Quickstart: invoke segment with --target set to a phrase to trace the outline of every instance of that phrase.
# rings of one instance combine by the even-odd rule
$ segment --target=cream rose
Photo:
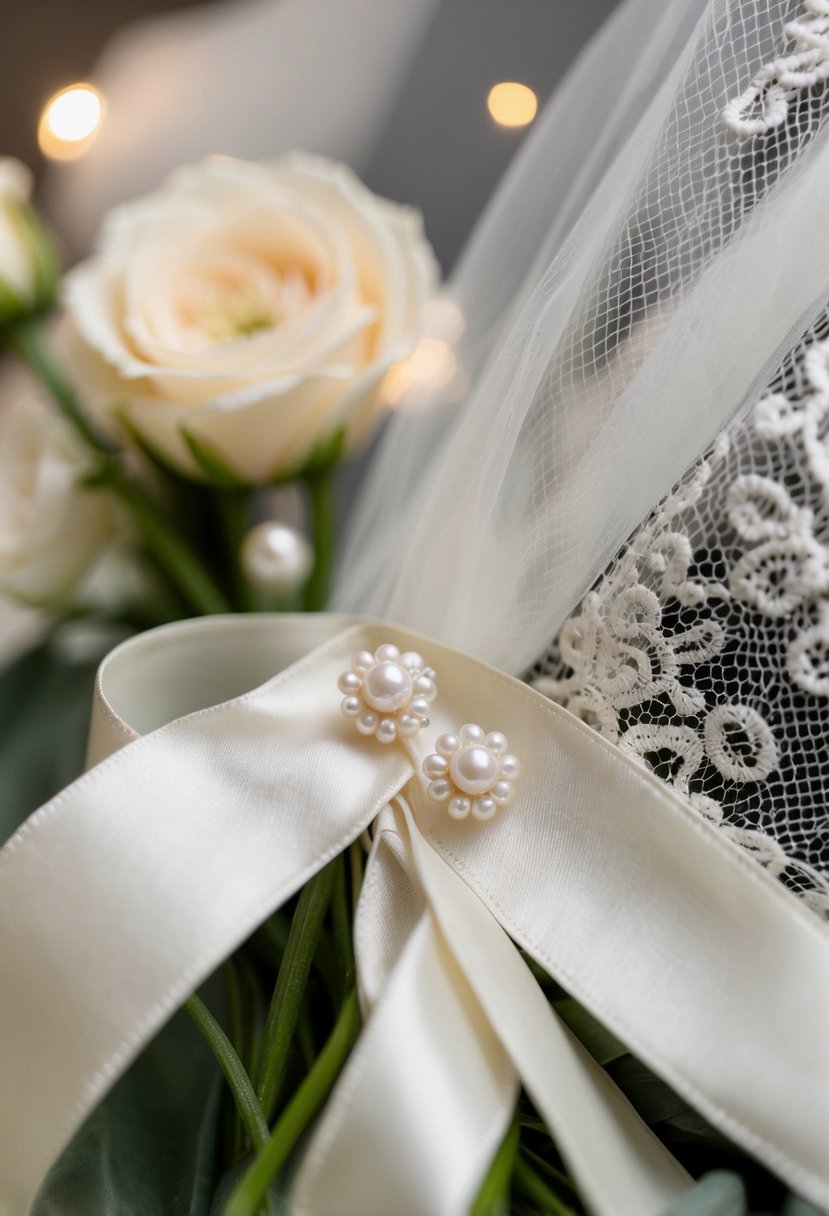
[[[5,375],[0,390],[3,412],[0,434],[0,592],[32,606],[55,610],[89,599],[80,588],[105,556],[110,554],[121,529],[117,507],[105,492],[85,488],[80,483],[89,469],[89,455],[67,422],[39,397],[37,389],[20,373]]]
[[[266,165],[216,158],[178,172],[160,192],[113,212],[105,226],[97,255],[69,275],[66,298],[78,374],[99,415],[122,413],[147,444],[188,476],[207,477],[214,461],[247,483],[262,484],[291,475],[343,430],[351,450],[371,436],[382,408],[380,386],[390,367],[407,356],[418,342],[424,308],[436,282],[436,265],[418,213],[374,196],[344,166],[302,155],[292,155]]]
[[[53,248],[30,204],[33,181],[30,171],[20,162],[11,158],[0,158],[0,326],[10,323],[29,313],[42,309],[51,302],[58,275],[58,267]]]

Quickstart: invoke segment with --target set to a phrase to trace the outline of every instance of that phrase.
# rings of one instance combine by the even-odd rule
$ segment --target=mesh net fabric
[[[656,771],[819,912],[829,918],[829,760],[825,739],[829,722],[829,313],[824,312],[782,363],[764,396],[734,419],[710,451],[655,512],[563,626],[548,653],[529,674],[533,684]]]
[[[679,5],[629,0],[576,65],[493,202],[449,287],[467,322],[453,353],[470,385],[459,404],[433,393],[428,412],[401,409],[387,429],[355,519],[338,583],[337,604],[401,620],[520,674],[536,663],[542,687],[643,759],[818,909],[828,909],[826,817],[829,625],[827,456],[823,456],[826,304],[829,293],[827,86],[829,12],[821,0],[697,0]]]

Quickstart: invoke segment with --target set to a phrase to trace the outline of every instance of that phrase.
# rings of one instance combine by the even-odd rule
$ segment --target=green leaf
[[[667,1142],[673,1144],[687,1143],[730,1152],[738,1151],[732,1143],[695,1111],[687,1110],[664,1121],[659,1127],[660,1137]]]
[[[318,445],[306,459],[271,479],[269,484],[273,486],[285,485],[301,479],[309,480],[331,471],[342,459],[346,436],[346,427],[341,427]]]
[[[724,1171],[714,1171],[706,1175],[676,1203],[672,1205],[666,1216],[747,1216],[748,1212],[744,1186],[738,1175]]]
[[[793,1194],[789,1194],[782,1208],[782,1216],[825,1216],[822,1212],[808,1201],[801,1197]]]
[[[230,466],[211,444],[193,434],[182,425],[180,433],[195,461],[210,483],[220,489],[243,489],[248,487],[248,482],[234,469]]]
[[[0,674],[0,840],[5,840],[31,812],[81,773],[83,766],[95,673],[99,660],[112,643],[112,639],[102,640],[100,651],[83,658],[74,657],[57,632],[22,656]]]
[[[183,1013],[177,1013],[90,1117],[47,1175],[30,1213],[36,1216],[209,1216],[216,1183],[216,1160],[221,1084],[218,1068],[206,1046]]]
[[[687,1103],[673,1092],[665,1083],[643,1064],[632,1056],[627,1055],[610,1063],[606,1070],[645,1121],[651,1125],[687,1113],[690,1109]]]
[[[605,1028],[586,1010],[574,999],[568,997],[553,1001],[555,1010],[568,1027],[582,1043],[599,1064],[604,1065],[629,1054],[628,1049],[609,1031]]]

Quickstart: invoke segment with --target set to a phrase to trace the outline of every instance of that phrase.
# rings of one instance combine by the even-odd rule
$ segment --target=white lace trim
[[[799,895],[818,912],[829,917],[829,882],[813,868],[787,853],[771,834],[727,821],[724,804],[699,788],[714,776],[725,788],[761,786],[778,768],[782,752],[771,725],[756,708],[732,697],[713,705],[695,679],[696,669],[722,654],[727,639],[723,626],[712,614],[716,604],[737,600],[769,620],[791,622],[796,609],[805,625],[796,629],[786,647],[785,670],[792,683],[811,696],[829,698],[829,550],[815,537],[813,511],[798,505],[784,485],[754,473],[735,477],[719,510],[740,541],[726,584],[690,575],[695,555],[681,517],[701,499],[714,473],[729,455],[729,438],[725,434],[684,485],[659,508],[559,633],[556,672],[534,678],[535,686],[652,768],[735,843],[748,851],[776,877],[787,873]],[[801,439],[810,471],[829,495],[829,451],[820,439],[820,423],[829,416],[829,340],[809,347],[802,363],[811,392],[795,402],[780,394],[768,395],[755,407],[751,427],[765,443]],[[690,613],[695,619],[681,629],[675,624]]]
[[[741,139],[766,134],[785,122],[792,102],[804,91],[829,78],[829,0],[805,0],[802,13],[784,26],[784,34],[794,45],[790,53],[773,59],[759,70],[746,90],[727,104],[722,113],[722,120],[725,126]]]

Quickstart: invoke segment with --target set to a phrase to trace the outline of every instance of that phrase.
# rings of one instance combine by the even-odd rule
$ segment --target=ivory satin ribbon
[[[358,964],[366,1026],[299,1167],[292,1210],[310,1216],[462,1216],[508,1122],[518,1074],[549,1125],[597,1216],[658,1216],[688,1184],[681,1170],[555,1018],[509,939],[520,944],[643,1059],[727,1134],[760,1156],[795,1188],[818,1204],[829,1205],[829,937],[814,917],[667,787],[571,716],[522,684],[452,649],[394,627],[340,617],[217,617],[165,627],[125,643],[101,665],[90,750],[98,765],[30,818],[0,854],[0,1213],[24,1216],[42,1176],[82,1120],[176,1007],[265,917],[375,819],[375,841],[357,916]],[[439,674],[432,726],[408,749],[362,737],[340,714],[336,680],[354,652],[387,641],[421,652]],[[417,769],[439,733],[468,721],[505,732],[524,766],[513,805],[488,822],[454,822],[426,799]]]

